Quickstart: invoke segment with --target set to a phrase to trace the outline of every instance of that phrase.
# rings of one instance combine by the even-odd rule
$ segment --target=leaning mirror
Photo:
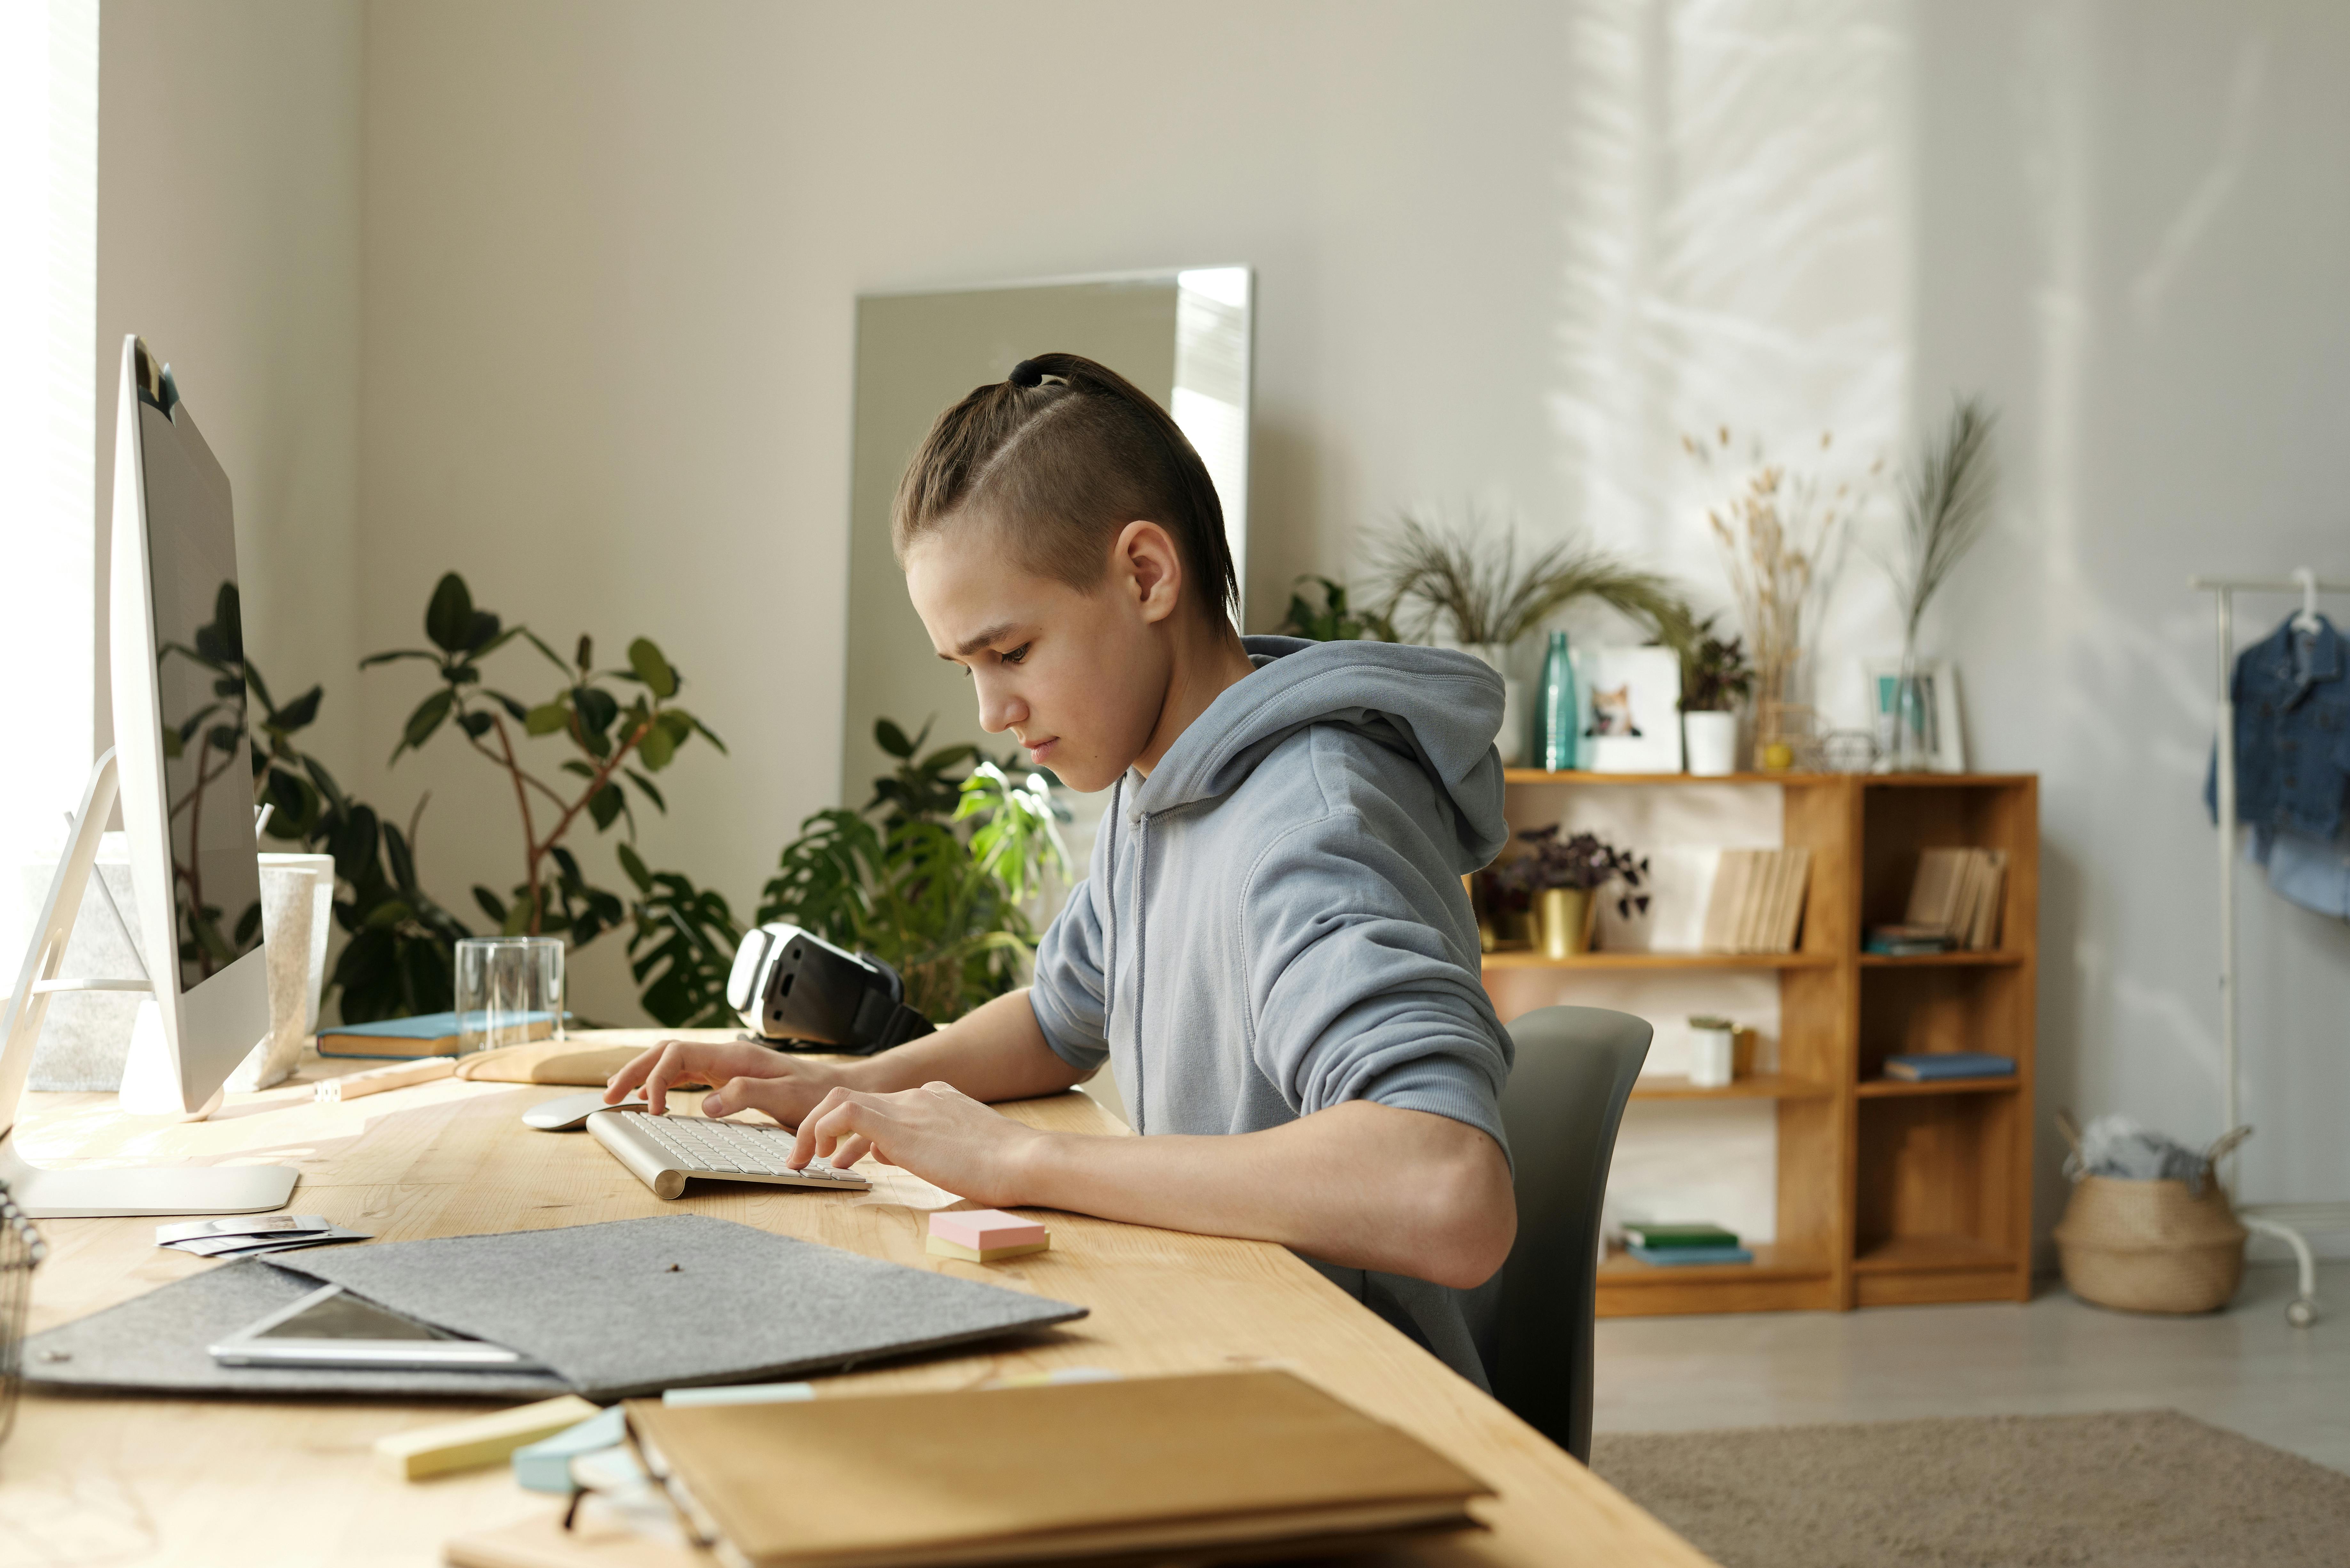
[[[889,545],[890,505],[902,471],[940,411],[977,386],[1002,379],[1021,358],[1049,351],[1076,352],[1108,365],[1161,401],[1198,450],[1220,493],[1232,556],[1245,584],[1252,278],[1246,267],[1219,267],[930,292],[867,295],[858,301],[842,799],[852,809],[866,804],[872,782],[892,765],[872,739],[876,721],[887,716],[912,732],[930,722],[929,747],[970,741],[1000,756],[1011,742],[981,732],[970,687],[954,668],[937,658],[907,596]]]

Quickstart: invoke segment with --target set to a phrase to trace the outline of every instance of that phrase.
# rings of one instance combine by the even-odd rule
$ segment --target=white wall
[[[355,546],[358,462],[360,13],[357,0],[108,0],[101,11],[96,374],[99,747],[112,743],[104,614],[116,410],[122,337],[136,332],[165,360],[234,488],[248,652],[282,701],[323,680],[328,695],[307,742],[348,784],[362,751],[353,689],[359,578]]]
[[[0,473],[8,476],[5,502],[0,503],[0,667],[13,675],[10,729],[19,741],[0,773],[0,967],[11,990],[47,877],[33,873],[41,894],[19,896],[19,872],[66,838],[63,814],[75,808],[94,754],[92,670],[77,653],[89,644],[94,601],[89,342],[95,307],[98,14],[96,0],[48,0],[0,10]]]
[[[1966,672],[1971,731],[1986,765],[2041,770],[2044,824],[2042,1109],[2124,1110],[2198,1142],[2221,1131],[2212,836],[2199,804],[2216,681],[2210,602],[2186,587],[2193,573],[2279,576],[2299,563],[2350,576],[2350,524],[2340,467],[2350,400],[2350,326],[2343,258],[2350,253],[2350,12],[2324,5],[2074,4],[1933,4],[1923,10],[1916,341],[1920,387],[1982,386],[2006,409],[2007,501],[1999,531],[1951,592],[1942,635]],[[2241,886],[2245,1117],[2259,1129],[2241,1158],[2247,1197],[2349,1199],[2350,928],[2275,899],[2255,872]],[[2290,607],[2271,598],[2245,606],[2245,637],[2265,636]]]

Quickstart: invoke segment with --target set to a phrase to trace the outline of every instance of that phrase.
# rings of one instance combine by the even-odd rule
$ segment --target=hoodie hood
[[[1506,842],[1510,832],[1502,812],[1501,763],[1494,743],[1503,712],[1503,680],[1482,661],[1466,654],[1409,645],[1367,641],[1320,641],[1258,635],[1242,640],[1257,670],[1224,691],[1179,738],[1147,780],[1138,778],[1124,794],[1128,820],[1224,796],[1243,784],[1263,758],[1298,730],[1313,724],[1346,724],[1385,746],[1410,754],[1451,800],[1465,872],[1488,865]]]

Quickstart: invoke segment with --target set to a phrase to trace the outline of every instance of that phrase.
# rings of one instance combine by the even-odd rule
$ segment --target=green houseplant
[[[1378,611],[1350,607],[1347,587],[1329,577],[1306,573],[1295,579],[1284,619],[1276,633],[1317,641],[1349,640],[1396,640],[1394,625]],[[1308,584],[1318,586],[1322,602],[1318,607],[1308,600],[1304,591]]]
[[[1722,639],[1714,634],[1711,618],[1696,628],[1695,643],[1683,659],[1682,719],[1688,770],[1692,775],[1719,776],[1735,773],[1738,728],[1737,708],[1752,696],[1755,681],[1754,670],[1744,655],[1742,638]]]
[[[1448,638],[1504,676],[1505,709],[1497,745],[1505,766],[1521,761],[1527,740],[1522,710],[1523,682],[1509,677],[1506,666],[1511,647],[1578,599],[1597,599],[1647,627],[1658,639],[1676,648],[1687,647],[1695,620],[1685,603],[1661,576],[1632,566],[1587,542],[1569,538],[1523,556],[1516,527],[1495,528],[1476,515],[1461,527],[1447,528],[1407,514],[1392,528],[1374,536],[1370,550],[1371,576],[1385,596],[1377,614],[1391,629],[1415,640],[1434,641]]]
[[[1516,527],[1496,529],[1477,516],[1460,528],[1445,528],[1408,514],[1391,529],[1375,536],[1370,553],[1374,575],[1385,595],[1378,615],[1408,635],[1423,639],[1447,634],[1469,649],[1507,649],[1577,599],[1596,598],[1646,626],[1661,642],[1684,647],[1695,622],[1687,605],[1661,576],[1628,566],[1609,552],[1581,540],[1565,539],[1523,558]]]
[[[473,889],[476,902],[499,930],[509,935],[562,934],[577,948],[621,923],[627,912],[619,896],[589,882],[565,838],[584,816],[601,834],[625,817],[634,838],[636,800],[666,813],[666,798],[650,775],[668,768],[680,749],[697,733],[724,752],[720,737],[674,701],[684,679],[649,638],[631,640],[625,668],[597,669],[592,640],[583,634],[567,660],[524,626],[504,627],[497,614],[476,607],[463,578],[452,571],[437,584],[423,621],[432,648],[393,649],[363,659],[361,668],[404,660],[430,662],[440,683],[411,713],[390,759],[421,748],[446,727],[507,776],[513,789],[523,838],[523,877],[506,898],[478,884]],[[482,661],[518,636],[531,644],[558,673],[561,684],[535,705],[483,684]],[[567,751],[557,770],[578,781],[560,790],[527,764],[515,732],[525,740],[558,737]]]
[[[1030,773],[1021,784],[969,744],[922,751],[929,729],[911,737],[886,718],[874,728],[877,743],[899,763],[862,808],[821,811],[804,820],[799,836],[784,848],[752,922],[788,921],[843,948],[870,952],[895,967],[907,982],[909,1003],[942,1023],[1015,985],[1038,937],[1026,907],[1048,877],[1068,868],[1046,776]],[[670,1026],[723,1026],[734,1021],[723,990],[743,929],[723,898],[677,873],[651,873],[624,844],[620,862],[639,890],[629,953],[648,1012]]]
[[[240,601],[234,586],[224,585],[216,601],[213,619],[195,634],[192,646],[172,645],[164,653],[192,659],[215,675],[214,703],[176,726],[165,739],[166,751],[193,743],[217,751],[232,751],[235,736],[224,727],[241,726],[251,744],[253,802],[272,806],[265,831],[271,837],[333,857],[338,884],[333,917],[348,939],[327,981],[345,1021],[353,1023],[446,1010],[453,1004],[452,945],[471,930],[425,892],[418,880],[413,846],[426,800],[420,800],[404,830],[346,793],[325,766],[304,751],[298,734],[315,722],[325,697],[320,685],[280,705],[242,642]],[[236,921],[237,943],[249,941],[260,919],[257,903]]]
[[[1503,894],[1526,899],[1534,913],[1537,945],[1546,957],[1564,958],[1588,950],[1600,891],[1614,884],[1622,887],[1617,899],[1619,916],[1648,909],[1650,896],[1640,890],[1649,866],[1648,859],[1614,846],[1588,830],[1563,837],[1563,825],[1555,824],[1519,835],[1533,849],[1493,873]]]

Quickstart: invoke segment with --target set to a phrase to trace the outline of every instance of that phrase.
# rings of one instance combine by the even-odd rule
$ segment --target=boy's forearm
[[[933,1081],[946,1081],[973,1098],[992,1102],[1027,1098],[1064,1091],[1088,1076],[1058,1057],[1045,1042],[1024,988],[993,1000],[938,1032],[842,1068],[847,1086],[866,1092],[887,1093],[910,1089]]]
[[[1276,1241],[1334,1264],[1394,1272],[1464,1288],[1482,1282],[1504,1262],[1515,1235],[1516,1213],[1507,1160],[1492,1138],[1473,1127],[1432,1114],[1352,1101],[1266,1131],[1232,1136],[1128,1137],[1053,1135],[1033,1145],[1022,1185],[1028,1203],[1175,1230]]]

